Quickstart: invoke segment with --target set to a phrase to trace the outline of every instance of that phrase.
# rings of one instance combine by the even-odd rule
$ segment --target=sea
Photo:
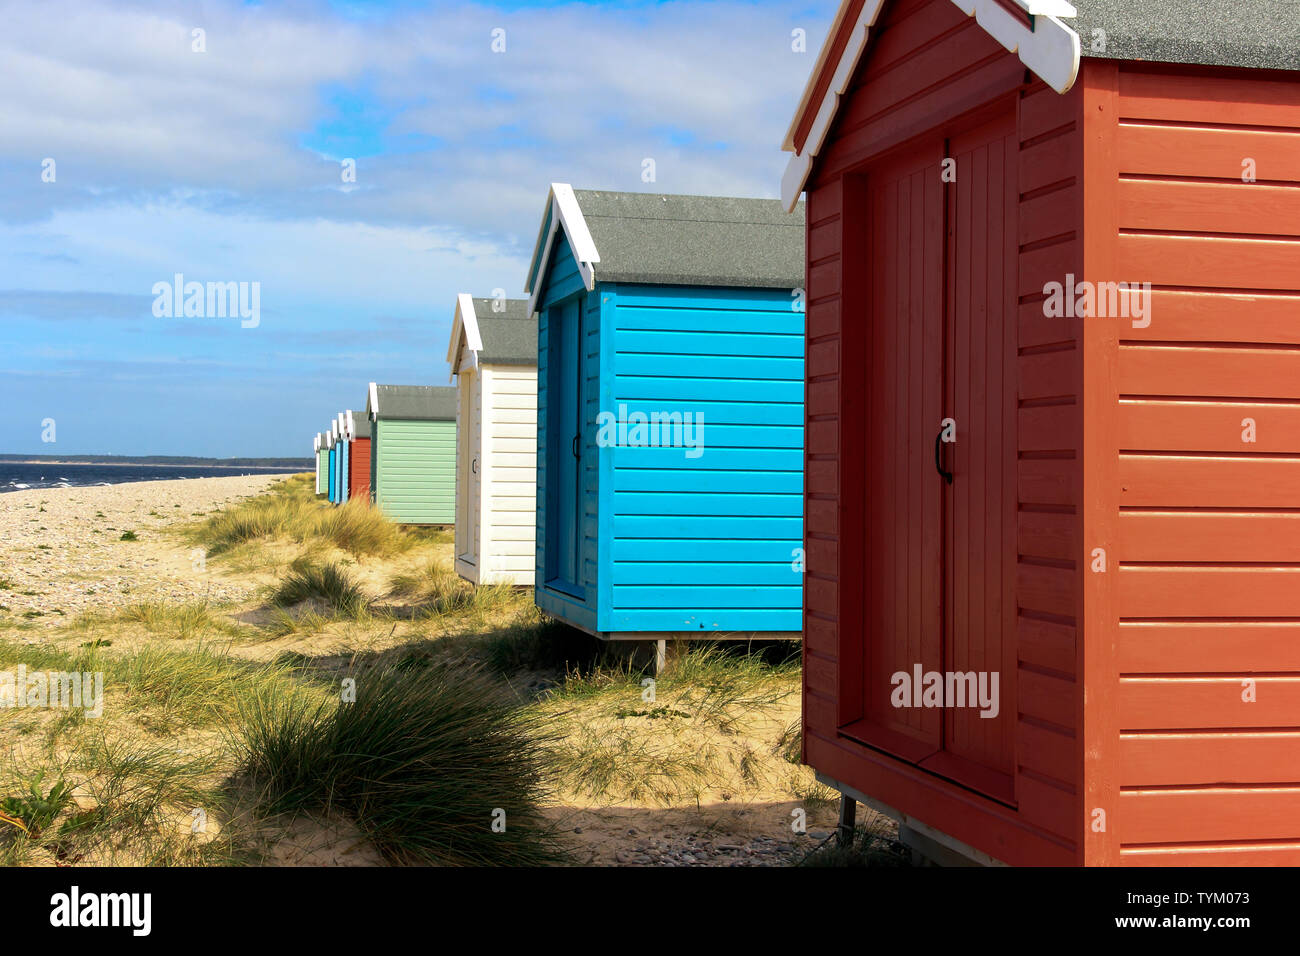
[[[306,462],[298,469],[285,465],[266,467],[256,466],[137,464],[111,464],[25,463],[0,461],[0,493],[30,489],[112,485],[129,482],[272,474],[284,474],[310,470],[312,466]]]

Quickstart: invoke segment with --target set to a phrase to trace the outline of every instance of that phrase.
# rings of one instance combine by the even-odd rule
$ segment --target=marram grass
[[[564,859],[555,832],[540,811],[548,792],[545,743],[549,721],[519,708],[501,689],[474,670],[435,667],[412,672],[389,668],[356,674],[355,701],[313,705],[267,693],[244,700],[233,741],[264,813],[340,813],[353,820],[381,852],[394,863],[458,865],[544,865]]]
[[[288,608],[310,600],[318,602],[337,614],[345,616],[357,616],[367,607],[367,601],[365,595],[343,566],[334,562],[318,564],[307,561],[298,561],[293,564],[288,572],[271,594],[271,603],[280,608]]]
[[[268,494],[242,501],[207,518],[187,532],[192,541],[205,547],[210,556],[220,555],[248,542],[284,538],[303,543],[326,543],[357,556],[388,557],[403,553],[420,542],[420,538],[405,531],[364,500],[356,499],[334,508],[313,496],[311,476],[298,476],[273,485]]]

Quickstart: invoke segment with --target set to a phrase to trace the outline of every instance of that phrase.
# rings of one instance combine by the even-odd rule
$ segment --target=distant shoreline
[[[261,465],[249,464],[226,464],[218,461],[207,463],[172,463],[152,461],[108,460],[90,459],[86,460],[50,459],[0,458],[0,464],[49,465],[117,467],[187,469],[230,468],[234,469],[245,468],[279,471],[292,470],[312,470],[314,466],[310,460],[304,460],[299,466],[292,463],[277,463]]]

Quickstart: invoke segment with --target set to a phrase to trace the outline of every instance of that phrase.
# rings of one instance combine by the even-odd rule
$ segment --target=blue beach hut
[[[796,637],[801,632],[804,420],[803,209],[788,217],[779,201],[576,190],[554,183],[546,204],[526,283],[530,311],[538,314],[538,431],[535,601],[543,611],[606,640],[660,640],[699,637]]]
[[[328,474],[327,497],[330,502],[335,502],[337,475],[337,459],[338,449],[332,425],[325,434],[328,453],[327,476]]]
[[[347,501],[347,480],[350,450],[346,432],[345,412],[341,412],[336,418],[334,425],[334,432],[338,449],[335,497],[335,503],[341,504]]]

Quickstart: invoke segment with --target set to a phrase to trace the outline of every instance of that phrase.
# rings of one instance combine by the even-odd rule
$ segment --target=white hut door
[[[470,495],[470,539],[469,546],[472,560],[481,564],[483,547],[482,508],[482,477],[485,464],[486,450],[484,438],[484,398],[485,376],[481,369],[476,368],[471,377],[471,391],[472,413],[470,417],[472,429],[469,485]]]
[[[481,407],[478,369],[465,369],[459,375],[461,422],[458,434],[460,446],[458,460],[460,479],[458,483],[462,490],[460,525],[463,530],[463,537],[460,543],[460,559],[466,563],[477,564],[478,554],[480,483]]]

